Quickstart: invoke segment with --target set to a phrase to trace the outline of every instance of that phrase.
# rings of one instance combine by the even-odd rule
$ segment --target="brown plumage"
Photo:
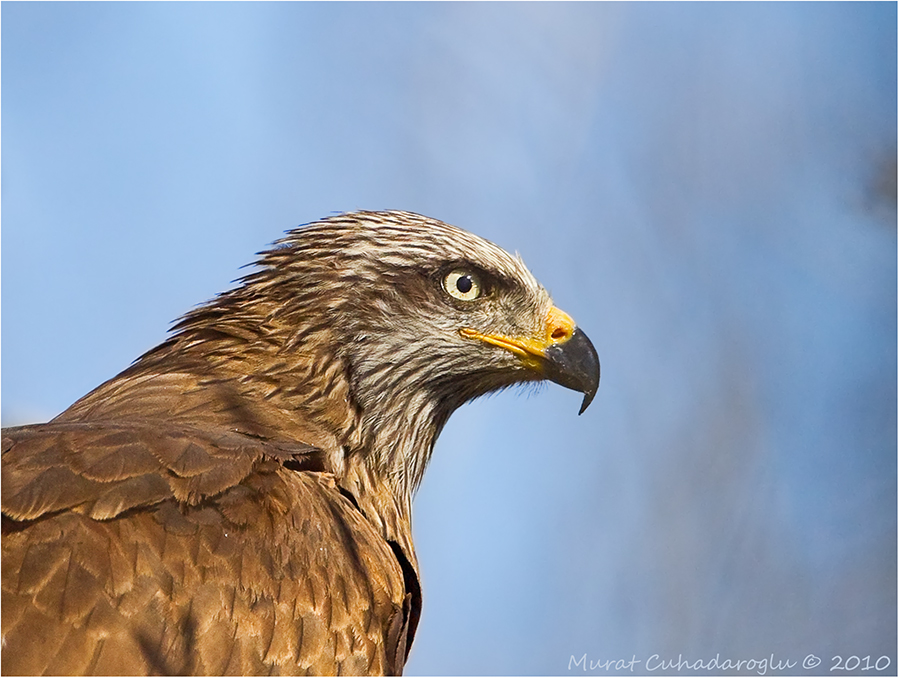
[[[585,393],[583,411],[597,389],[600,368],[592,345],[517,259],[484,240],[441,222],[405,212],[361,212],[333,217],[293,231],[265,253],[237,287],[187,314],[173,329],[172,336],[50,422],[2,431],[2,669],[4,674],[348,674],[399,674],[411,645],[422,606],[418,570],[411,535],[411,502],[440,430],[453,410],[472,398],[515,383],[546,378]]]

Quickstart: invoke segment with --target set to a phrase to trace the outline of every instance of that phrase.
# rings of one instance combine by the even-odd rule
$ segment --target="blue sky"
[[[725,658],[888,655],[896,671],[896,5],[892,3],[711,4],[473,3],[2,3],[2,424],[48,420],[164,338],[169,321],[229,286],[243,264],[289,228],[341,210],[395,208],[417,211],[462,226],[520,255],[593,340],[602,358],[603,380],[591,410],[577,418],[578,395],[555,386],[481,399],[456,413],[444,432],[416,502],[414,525],[423,575],[425,610],[407,671],[422,674],[566,674],[571,655],[592,660],[674,655]]]

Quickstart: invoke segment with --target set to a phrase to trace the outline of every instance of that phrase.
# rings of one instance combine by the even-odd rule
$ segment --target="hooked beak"
[[[526,367],[539,373],[544,378],[585,394],[579,413],[583,413],[592,401],[598,388],[600,377],[600,365],[597,353],[592,343],[584,332],[580,330],[569,316],[554,306],[547,315],[544,336],[537,338],[526,337],[522,338],[485,334],[464,327],[460,332],[465,337],[479,340],[515,353]]]

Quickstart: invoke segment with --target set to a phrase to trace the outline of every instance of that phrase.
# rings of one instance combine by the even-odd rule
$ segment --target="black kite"
[[[584,393],[584,410],[599,386],[599,363],[592,344],[518,260],[487,241],[438,221],[405,212],[361,212],[329,218],[293,231],[267,251],[238,286],[182,317],[168,339],[48,423],[5,429],[2,438],[2,669],[4,674],[398,674],[402,671],[419,618],[421,595],[410,521],[411,502],[441,429],[453,411],[468,400],[515,383],[548,379]]]

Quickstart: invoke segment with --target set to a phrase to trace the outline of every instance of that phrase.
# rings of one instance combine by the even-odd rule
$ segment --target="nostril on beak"
[[[559,344],[567,342],[574,334],[576,326],[572,318],[558,308],[552,307],[547,315],[545,329],[546,333],[545,337],[548,344]]]
[[[570,338],[571,334],[570,330],[566,328],[562,327],[556,327],[551,334],[551,338],[558,341],[564,338]]]

